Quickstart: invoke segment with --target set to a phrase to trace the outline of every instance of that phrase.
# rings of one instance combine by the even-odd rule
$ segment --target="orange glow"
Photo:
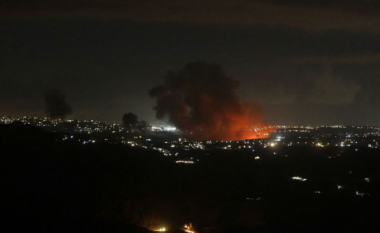
[[[233,126],[229,129],[224,128],[223,130],[201,129],[188,137],[194,140],[217,140],[236,141],[250,139],[261,139],[268,138],[273,131],[274,133],[277,127],[268,125],[263,127],[242,127],[240,123]],[[239,130],[239,126],[241,127]]]
[[[190,138],[194,140],[241,140],[248,139],[267,138],[274,129],[263,120],[263,112],[260,106],[256,104],[249,104],[241,101],[235,90],[239,87],[239,82],[225,74],[221,66],[213,63],[201,62],[193,62],[186,65],[183,69],[178,72],[168,72],[163,85],[156,86],[149,91],[150,96],[157,99],[157,104],[154,108],[158,119],[168,118],[169,122],[182,131],[188,133]]]
[[[188,233],[194,233],[195,232],[191,223],[189,225],[185,224],[184,227],[180,230],[182,230]]]

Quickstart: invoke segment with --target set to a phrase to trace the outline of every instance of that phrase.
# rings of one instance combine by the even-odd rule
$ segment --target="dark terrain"
[[[165,226],[171,232],[176,232],[185,223],[193,223],[196,232],[380,232],[378,221],[380,185],[380,154],[378,149],[361,148],[357,151],[353,148],[329,147],[321,148],[312,146],[294,147],[279,146],[255,151],[247,150],[186,150],[177,157],[165,157],[156,151],[104,143],[84,145],[79,142],[67,142],[60,140],[58,134],[46,132],[38,128],[14,124],[1,126],[0,146],[1,150],[0,164],[1,168],[1,232],[146,232]],[[174,160],[187,159],[191,156],[200,160],[193,164],[176,164]],[[293,175],[308,178],[305,182],[292,180]],[[362,197],[355,195],[356,191],[366,194]],[[261,160],[255,160],[254,156],[260,156]],[[368,183],[364,178],[371,178]]]

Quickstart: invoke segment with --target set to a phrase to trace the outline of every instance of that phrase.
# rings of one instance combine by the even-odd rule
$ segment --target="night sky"
[[[123,113],[131,112],[148,121],[155,122],[154,101],[147,93],[151,88],[161,83],[168,70],[179,70],[192,61],[214,62],[223,66],[227,74],[240,81],[239,94],[244,102],[261,104],[267,121],[272,124],[296,124],[300,125],[335,124],[359,124],[380,125],[380,97],[378,88],[380,84],[380,2],[367,0],[329,1],[274,0],[270,1],[248,0],[137,1],[107,0],[48,0],[2,0],[0,4],[0,97],[1,115],[44,115],[44,91],[57,87],[67,96],[67,100],[72,106],[73,114],[68,118],[111,120],[121,121]]]

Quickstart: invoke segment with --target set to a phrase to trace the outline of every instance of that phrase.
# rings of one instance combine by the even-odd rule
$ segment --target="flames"
[[[152,88],[149,92],[150,96],[157,99],[157,103],[154,109],[156,112],[156,118],[161,119],[167,117],[169,121],[182,131],[189,133],[190,138],[198,140],[239,140],[261,138],[266,138],[271,131],[270,125],[263,121],[263,112],[259,105],[252,105],[241,101],[235,91],[240,85],[238,81],[227,76],[224,72],[221,66],[212,63],[200,62],[194,62],[188,64],[178,72],[170,72],[166,75],[164,84]]]

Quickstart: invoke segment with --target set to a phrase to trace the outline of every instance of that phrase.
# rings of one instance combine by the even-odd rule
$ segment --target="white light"
[[[291,178],[294,180],[305,181],[308,179],[297,176],[295,176]]]
[[[176,161],[176,163],[180,163],[189,164],[194,164],[194,162],[192,161],[191,161],[180,160]]]

